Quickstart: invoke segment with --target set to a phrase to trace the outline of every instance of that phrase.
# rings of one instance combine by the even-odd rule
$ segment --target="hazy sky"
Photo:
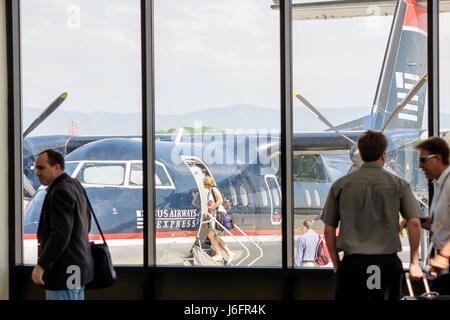
[[[278,12],[271,9],[272,0],[155,0],[155,49],[156,111],[160,114],[180,114],[207,108],[246,104],[279,109],[279,39]],[[86,112],[101,111],[121,113],[141,112],[140,9],[138,0],[22,0],[22,46],[23,102],[25,106],[43,108],[62,92],[67,91],[70,95],[61,108]],[[336,20],[297,21],[293,23],[294,41],[294,89],[301,92],[317,107],[366,106],[369,114],[374,96],[392,17],[370,17]],[[441,95],[450,72],[450,31],[449,13],[441,16]],[[450,113],[450,97],[442,96],[442,110]]]

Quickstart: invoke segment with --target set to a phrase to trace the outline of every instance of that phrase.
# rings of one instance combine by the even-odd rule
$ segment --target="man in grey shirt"
[[[369,130],[362,134],[358,140],[358,148],[364,164],[357,170],[337,180],[331,187],[321,218],[325,224],[324,234],[334,267],[335,299],[389,299],[396,300],[401,297],[403,268],[397,253],[402,250],[399,235],[400,228],[399,221],[399,212],[408,223],[408,234],[410,245],[411,258],[409,271],[411,279],[416,280],[423,277],[418,260],[418,249],[420,241],[420,212],[416,201],[408,183],[402,179],[388,172],[383,169],[386,159],[387,140],[382,133]],[[339,260],[338,251],[344,251],[343,261]],[[336,236],[336,231],[339,226],[339,236]]]

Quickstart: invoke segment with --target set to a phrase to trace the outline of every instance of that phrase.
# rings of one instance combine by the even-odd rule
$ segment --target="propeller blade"
[[[357,144],[356,143],[356,142],[346,136],[331,124],[317,109],[313,107],[311,103],[310,103],[302,96],[297,92],[293,91],[294,96],[296,96],[308,110],[331,129],[348,141],[353,145]]]
[[[428,80],[428,73],[425,73],[416,83],[410,90],[397,107],[392,114],[381,130],[381,132],[384,132],[392,121],[399,113],[409,102],[412,98],[422,87],[426,80]]]
[[[67,96],[67,93],[63,93],[58,97],[40,114],[25,131],[23,134],[23,138],[24,138],[38,126],[53,112],[64,102]]]

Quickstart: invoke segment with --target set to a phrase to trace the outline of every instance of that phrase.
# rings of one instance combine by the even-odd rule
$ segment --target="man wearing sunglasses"
[[[434,193],[429,211],[429,217],[421,221],[422,227],[427,230],[430,230],[432,246],[431,256],[435,258],[440,255],[448,259],[448,256],[441,252],[446,244],[450,239],[450,176],[449,158],[450,150],[446,141],[439,137],[432,137],[420,143],[415,147],[420,153],[419,158],[419,166],[423,171],[427,179],[433,180]],[[442,275],[432,282],[431,289],[442,294],[450,294],[450,276],[448,270],[438,270]]]

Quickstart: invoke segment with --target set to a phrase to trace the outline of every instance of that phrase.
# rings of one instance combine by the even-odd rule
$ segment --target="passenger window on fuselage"
[[[237,194],[235,188],[232,186],[230,186],[230,194],[232,203],[235,207],[238,203]]]
[[[262,203],[264,207],[267,207],[269,202],[268,203],[268,198],[266,192],[264,188],[260,188],[260,192]]]
[[[331,182],[325,170],[324,164],[320,156],[321,155],[296,155],[293,157],[294,171],[294,181],[311,182],[321,182],[319,183]]]
[[[82,183],[88,184],[107,185],[122,185],[124,181],[126,165],[124,164],[118,164],[92,163],[84,164],[76,178]]]
[[[242,206],[246,207],[247,205],[248,207],[248,195],[246,190],[244,186],[241,185],[240,188],[240,198]]]

